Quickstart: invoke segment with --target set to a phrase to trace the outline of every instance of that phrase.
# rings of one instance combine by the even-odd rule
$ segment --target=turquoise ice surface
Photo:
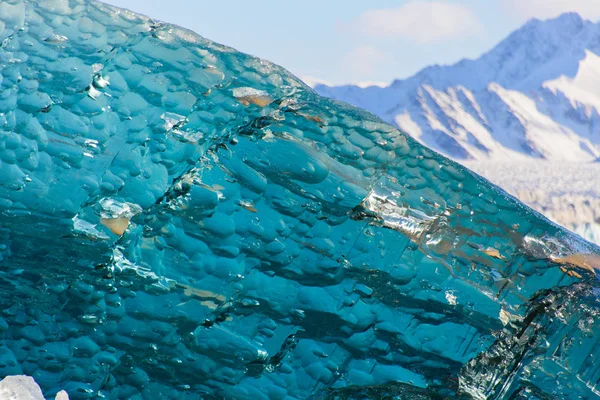
[[[72,399],[290,399],[353,398],[594,399],[600,394],[600,333],[597,248],[548,221],[484,179],[424,147],[367,112],[319,96],[282,68],[210,41],[184,29],[94,1],[82,0],[1,0],[0,9],[0,376],[22,374],[33,376],[48,397],[65,388]]]

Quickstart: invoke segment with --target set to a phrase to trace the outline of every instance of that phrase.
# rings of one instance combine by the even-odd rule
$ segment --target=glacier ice
[[[31,377],[23,376],[8,376],[0,381],[0,398],[8,400],[45,400],[40,388]]]
[[[0,398],[4,400],[45,400],[42,391],[33,378],[28,376],[8,376],[0,381]],[[57,393],[55,400],[69,400],[68,394],[64,390]]]
[[[559,228],[477,175],[431,151],[364,111],[321,97],[280,67],[209,41],[186,30],[90,0],[4,0],[0,4],[0,375],[31,375],[49,398],[64,388],[71,398],[150,399],[298,399],[383,397],[410,398],[595,398],[600,390],[600,368],[594,365],[599,346],[597,268],[600,264],[598,248]]]
[[[497,184],[534,209],[540,212],[548,218],[594,243],[600,243],[600,188],[597,184],[597,178],[600,173],[600,163],[581,163],[577,164],[550,162],[523,163],[507,162],[488,162],[483,163],[471,162],[463,164]]]

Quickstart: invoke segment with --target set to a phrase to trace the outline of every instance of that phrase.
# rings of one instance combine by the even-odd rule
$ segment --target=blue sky
[[[593,20],[600,19],[600,0],[319,0],[284,1],[280,0],[104,0],[108,3],[142,13],[154,18],[184,26],[210,39],[274,62],[285,67],[297,76],[316,78],[335,84],[374,82],[389,82],[394,79],[408,77],[427,65],[452,63],[464,58],[474,58],[488,50],[531,17],[546,19],[567,11],[578,11],[583,17]]]

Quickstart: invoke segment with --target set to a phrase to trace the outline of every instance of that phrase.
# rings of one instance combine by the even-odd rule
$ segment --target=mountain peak
[[[571,75],[576,72],[578,61],[585,57],[586,48],[600,54],[600,25],[584,19],[578,13],[568,12],[547,20],[531,19],[491,49],[477,59],[464,59],[450,66],[433,65],[425,68],[414,76],[405,80],[395,80],[391,86],[397,88],[403,87],[408,82],[429,84],[441,90],[463,82],[469,89],[483,89],[491,82],[496,82],[508,88],[523,89],[538,86],[544,81],[556,78],[562,74]]]
[[[587,20],[581,17],[581,15],[576,12],[566,12],[552,19],[547,20],[550,21],[554,21],[562,23],[571,23],[580,24]]]
[[[512,33],[492,49],[475,60],[466,59],[449,66],[431,65],[410,78],[396,81],[386,88],[370,88],[320,87],[316,90],[323,95],[346,101],[366,109],[413,135],[428,146],[458,159],[544,158],[550,160],[589,161],[598,159],[600,152],[600,139],[595,133],[600,125],[600,24],[586,20],[576,13],[566,13],[548,20],[532,19]]]
[[[506,38],[518,38],[520,39],[524,36],[529,36],[534,34],[544,38],[567,38],[580,33],[589,27],[594,25],[594,23],[581,17],[578,13],[572,12],[567,12],[553,18],[542,20],[534,18],[529,20],[525,24]]]
[[[523,25],[523,28],[529,26],[551,25],[554,26],[577,26],[581,27],[584,22],[590,22],[590,21],[583,19],[579,13],[573,12],[566,12],[555,17],[547,19],[541,20],[536,18],[532,18]]]
[[[585,50],[590,49],[595,52],[598,45],[598,26],[592,22],[584,19],[577,13],[570,12],[562,14],[554,18],[545,20],[534,19],[530,20],[488,52],[472,63],[471,68],[487,70],[486,80],[495,81],[509,88],[527,89],[536,86],[547,80],[556,78],[562,74],[570,75],[576,72],[578,61],[585,57]]]

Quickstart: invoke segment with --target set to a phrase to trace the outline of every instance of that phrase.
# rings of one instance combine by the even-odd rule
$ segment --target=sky
[[[463,58],[475,58],[487,51],[530,18],[548,19],[568,11],[576,11],[585,18],[595,21],[600,19],[600,0],[309,0],[293,1],[271,0],[102,0],[108,3],[188,28],[209,39],[279,64],[306,81],[318,80],[331,84],[382,84],[411,76],[424,67],[435,64],[451,64]]]

